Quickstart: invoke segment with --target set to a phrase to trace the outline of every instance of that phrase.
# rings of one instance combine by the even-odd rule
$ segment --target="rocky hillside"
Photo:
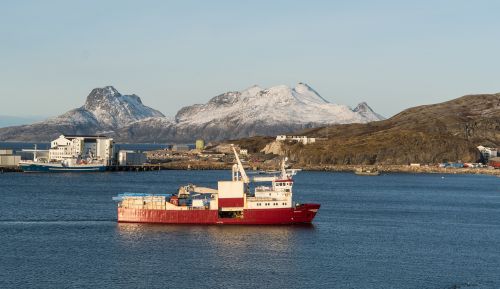
[[[305,135],[328,138],[328,140],[309,145],[287,143],[283,148],[292,159],[305,165],[310,164],[386,164],[435,163],[449,161],[476,161],[480,158],[476,146],[481,145],[500,147],[500,94],[488,94],[486,95],[467,95],[454,100],[438,104],[421,106],[408,109],[386,120],[362,124],[355,124],[337,125],[303,131]]]
[[[188,143],[200,138],[210,141],[215,141],[261,135],[271,136],[336,123],[363,123],[383,119],[365,103],[361,103],[354,110],[344,105],[333,104],[327,101],[308,85],[300,83],[294,88],[281,85],[265,89],[255,86],[242,91],[228,92],[214,97],[205,104],[197,104],[180,109],[174,118],[168,118],[156,110],[143,105],[139,97],[135,95],[122,95],[112,87],[96,88],[89,95],[84,105],[57,117],[31,125],[19,126],[0,129],[0,141],[45,141],[50,140],[62,133],[67,134],[105,134],[113,137],[120,142],[167,142]]]

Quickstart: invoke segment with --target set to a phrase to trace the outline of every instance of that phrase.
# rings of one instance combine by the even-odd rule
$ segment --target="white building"
[[[486,163],[491,158],[499,156],[498,155],[498,153],[497,148],[493,148],[485,147],[481,145],[477,147]]]
[[[109,165],[113,159],[113,147],[114,143],[112,138],[108,138],[104,136],[95,136],[61,135],[59,138],[51,142],[51,147],[49,150],[49,159],[52,161],[59,161],[70,158],[91,158]]]
[[[314,143],[316,142],[316,138],[312,138],[305,136],[291,136],[283,135],[279,135],[276,137],[276,141],[294,141],[299,142],[305,144],[309,144]]]

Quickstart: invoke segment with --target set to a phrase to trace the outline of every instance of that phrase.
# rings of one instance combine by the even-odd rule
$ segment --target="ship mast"
[[[282,159],[281,164],[281,178],[284,179],[288,178],[288,175],[286,171],[285,163],[287,159],[286,157]]]

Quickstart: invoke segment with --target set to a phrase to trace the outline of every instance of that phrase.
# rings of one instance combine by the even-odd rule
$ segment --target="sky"
[[[183,106],[206,102],[212,97],[227,91],[241,90],[256,84],[267,87],[283,84],[294,86],[299,82],[306,82],[330,102],[353,106],[364,100],[377,112],[389,117],[408,107],[445,101],[467,94],[500,92],[500,1],[333,1],[235,1],[203,0],[161,1],[57,1],[0,1],[0,115],[24,117],[54,116],[82,105],[92,88],[112,85],[123,94],[138,94],[145,104],[172,116]]]

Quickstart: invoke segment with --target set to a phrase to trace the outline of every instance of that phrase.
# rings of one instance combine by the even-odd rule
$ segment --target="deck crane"
[[[245,184],[249,184],[250,180],[245,171],[241,162],[238,154],[233,144],[231,144],[231,147],[234,153],[237,163],[233,165],[232,170],[232,177],[233,181],[236,181],[241,179]]]

